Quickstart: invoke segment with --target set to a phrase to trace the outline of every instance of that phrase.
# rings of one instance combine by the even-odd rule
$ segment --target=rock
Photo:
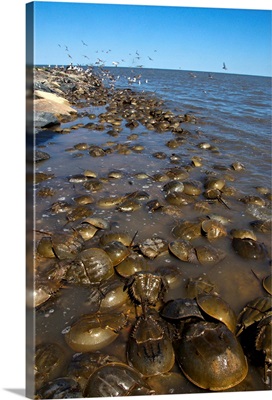
[[[36,150],[35,153],[35,161],[38,162],[46,160],[50,158],[50,155],[48,153],[38,150]]]
[[[34,126],[36,129],[46,127],[53,125],[60,124],[62,118],[65,117],[72,118],[72,115],[77,114],[77,111],[71,107],[68,101],[62,97],[55,95],[57,94],[42,91],[40,90],[35,90],[33,103],[34,109]]]
[[[55,125],[59,124],[59,120],[58,120],[57,116],[52,113],[48,112],[40,111],[35,110],[34,117],[34,126],[37,131],[40,128],[49,127],[47,126]]]

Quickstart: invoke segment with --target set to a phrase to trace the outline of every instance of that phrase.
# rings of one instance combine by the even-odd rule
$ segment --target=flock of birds
[[[85,71],[86,74],[92,74],[92,68],[95,66],[100,67],[102,72],[102,80],[107,79],[112,82],[119,79],[119,76],[114,78],[112,74],[107,70],[104,70],[103,67],[105,66],[106,60],[102,60],[98,55],[94,63],[89,63],[90,59],[87,54],[82,54],[82,57],[89,61],[86,61],[86,65],[87,69],[82,67],[80,64],[74,65],[72,61],[68,67],[66,67],[66,71],[73,70],[77,70],[75,71],[81,72]],[[139,63],[142,58],[143,58],[137,50],[134,54],[130,53],[129,54],[130,57],[133,57],[132,62],[132,66],[129,68],[142,68],[145,66]],[[128,83],[131,84],[136,83],[141,84],[141,80],[142,74],[137,74],[127,78]],[[123,58],[119,61],[112,61],[112,66],[117,67],[121,65],[126,62]],[[68,46],[64,44],[64,49],[68,57],[72,60],[74,60],[70,53]],[[81,42],[83,47],[88,47],[88,45],[83,39]],[[102,53],[107,54],[111,53],[111,49],[105,51],[101,50]],[[147,56],[147,60],[153,62],[155,60],[151,57]],[[225,62],[223,62],[222,70],[227,70]],[[194,78],[196,78],[196,75],[190,72],[189,75]],[[208,78],[214,78],[210,73]],[[61,48],[63,47],[60,44],[57,45]],[[96,55],[100,51],[96,50]],[[155,54],[158,50],[153,50]],[[145,80],[145,83],[148,83],[148,80]]]
[[[133,57],[132,61],[132,65],[134,65],[137,61],[138,65],[136,65],[137,68],[141,68],[145,66],[141,64],[139,64],[139,60],[143,57],[139,54],[138,50],[136,50],[135,54],[128,53],[130,57]],[[106,60],[104,60],[99,57],[97,57],[95,62],[89,65],[94,66],[94,65],[98,66],[104,66],[106,62]],[[112,61],[112,65],[116,67],[126,62],[123,58],[119,61]],[[73,58],[70,53],[69,49],[67,45],[65,45],[65,53],[66,51],[68,57],[72,60]],[[85,54],[81,54],[86,60],[90,60],[89,56]],[[110,49],[106,51],[102,50],[101,52],[107,54],[111,53],[111,49]],[[148,61],[154,61],[153,57],[147,56]],[[88,46],[88,44],[81,40],[83,46],[89,47]],[[62,47],[59,43],[58,45],[60,48]],[[154,50],[155,53],[158,50]],[[86,62],[87,65],[90,62]],[[95,52],[98,53],[98,50]]]

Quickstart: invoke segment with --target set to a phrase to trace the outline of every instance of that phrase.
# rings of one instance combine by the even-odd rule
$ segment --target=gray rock
[[[34,113],[34,125],[36,129],[41,128],[42,128],[54,125],[59,125],[60,123],[58,119],[54,113],[47,112],[43,111],[38,111]]]
[[[50,158],[50,155],[48,153],[38,150],[36,150],[35,153],[34,158],[35,162],[38,162],[46,160]]]

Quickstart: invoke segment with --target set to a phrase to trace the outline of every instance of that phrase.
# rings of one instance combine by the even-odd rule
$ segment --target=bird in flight
[[[81,40],[83,45],[85,46],[89,46],[82,40]]]
[[[90,58],[86,55],[83,55],[83,57],[87,58],[88,59]]]
[[[69,54],[68,53],[68,57],[72,59],[71,55]]]
[[[225,62],[223,62],[223,66],[222,69],[227,70],[227,68]]]
[[[153,61],[153,59],[152,58],[148,56],[149,60]]]
[[[69,51],[68,47],[66,45],[65,48],[66,46],[65,51]]]

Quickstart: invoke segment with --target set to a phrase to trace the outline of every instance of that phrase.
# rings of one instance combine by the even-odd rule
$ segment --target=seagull
[[[85,46],[89,46],[82,40],[81,40],[83,45]]]
[[[148,56],[149,60],[153,61],[153,59],[152,58]]]
[[[72,59],[71,55],[69,54],[68,53],[68,57]]]
[[[66,46],[65,51],[69,51],[68,47],[66,45],[65,48]]]
[[[89,59],[89,57],[85,55],[82,56],[86,58]]]
[[[223,66],[222,69],[227,70],[227,68],[225,62],[223,62]]]
[[[62,47],[60,46],[62,45],[58,44],[59,47]]]
[[[118,62],[117,62],[113,61],[112,64],[117,67],[117,65],[120,63]]]

